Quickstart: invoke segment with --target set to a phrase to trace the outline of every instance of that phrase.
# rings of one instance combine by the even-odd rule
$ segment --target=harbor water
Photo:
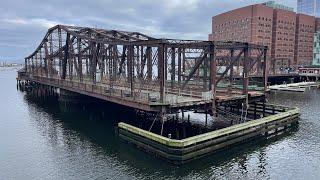
[[[267,102],[289,106],[298,106],[301,110],[301,120],[298,128],[279,137],[265,141],[252,142],[225,150],[219,153],[179,166],[172,165],[150,155],[123,141],[118,137],[116,124],[123,120],[139,120],[134,118],[131,112],[127,112],[120,107],[88,105],[79,107],[67,107],[53,99],[36,99],[32,95],[17,90],[16,83],[16,69],[12,68],[0,69],[0,179],[75,179],[193,179],[320,179],[320,89],[309,90],[303,93],[289,92],[279,92],[270,94]]]

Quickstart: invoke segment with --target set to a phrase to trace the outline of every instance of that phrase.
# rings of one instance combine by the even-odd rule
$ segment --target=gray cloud
[[[48,28],[57,24],[62,24],[97,27],[108,29],[118,29],[130,31],[139,31],[152,36],[159,37],[186,39],[199,39],[206,40],[211,30],[211,17],[217,14],[240,7],[251,4],[265,2],[262,0],[162,0],[157,1],[145,0],[137,0],[133,1],[127,0],[98,0],[94,1],[80,0],[75,1],[69,0],[53,0],[49,1],[37,0],[5,0],[1,2],[0,11],[0,60],[22,61],[24,57],[32,53],[42,39]],[[285,4],[294,7],[296,4],[295,0],[278,0],[277,2]]]

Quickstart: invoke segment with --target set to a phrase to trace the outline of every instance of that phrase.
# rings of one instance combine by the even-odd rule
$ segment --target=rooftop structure
[[[282,4],[275,3],[275,1],[269,1],[262,4],[264,5],[274,9],[280,9],[290,11],[292,11],[293,13],[294,9],[294,8],[287,6],[286,6]]]

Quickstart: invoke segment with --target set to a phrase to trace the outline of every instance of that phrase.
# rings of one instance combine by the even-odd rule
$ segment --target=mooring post
[[[263,117],[266,117],[265,111],[266,109],[265,100],[263,103]]]
[[[258,104],[254,103],[254,119],[258,118],[257,117],[257,105]]]
[[[182,122],[184,119],[184,110],[182,108],[181,110]]]
[[[178,139],[180,138],[179,134],[179,130],[176,126],[175,130],[176,134],[175,138]]]
[[[182,137],[183,136],[182,138],[186,138],[187,137],[186,128],[185,126],[182,126],[182,135],[183,133]]]
[[[206,110],[205,117],[205,125],[207,126],[208,115]]]

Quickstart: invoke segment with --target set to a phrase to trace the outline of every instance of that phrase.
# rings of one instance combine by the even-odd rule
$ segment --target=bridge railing
[[[110,87],[109,85],[101,83],[94,84],[89,82],[80,82],[69,80],[65,80],[57,78],[51,78],[29,74],[28,73],[27,77],[32,80],[35,80],[39,82],[54,86],[71,90],[89,93],[92,93],[98,95],[109,97],[114,97],[129,100],[133,100],[142,103],[158,102],[159,100],[159,96],[160,96],[158,92],[154,90],[154,91],[149,90],[144,92],[135,90],[132,93],[129,88],[123,87],[118,88],[116,87]]]

